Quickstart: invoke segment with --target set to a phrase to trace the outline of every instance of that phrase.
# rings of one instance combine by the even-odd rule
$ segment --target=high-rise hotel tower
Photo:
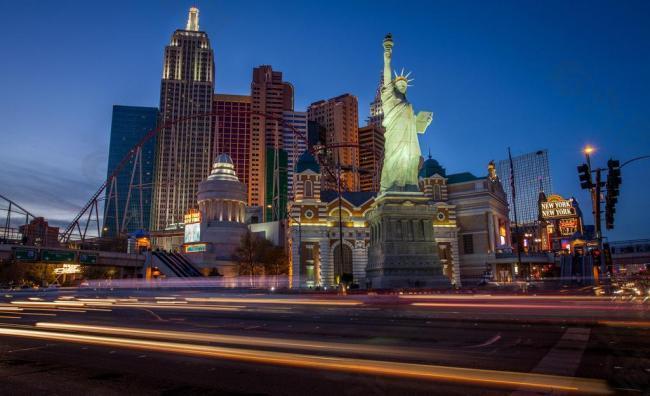
[[[191,208],[196,206],[196,197],[198,185],[209,173],[215,155],[212,151],[213,143],[212,117],[208,116],[212,109],[214,86],[214,69],[213,54],[208,36],[205,32],[199,30],[199,10],[193,7],[189,11],[186,28],[175,31],[165,49],[160,100],[161,125],[166,126],[158,134],[153,208],[151,230],[158,231],[174,227],[182,223],[184,214]],[[207,116],[191,117],[203,114]]]

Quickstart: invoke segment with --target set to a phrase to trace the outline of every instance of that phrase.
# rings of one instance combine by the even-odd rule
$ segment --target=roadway
[[[591,296],[422,295],[366,296],[244,294],[199,290],[63,290],[7,292],[0,301],[0,393],[5,394],[180,394],[283,395],[360,394],[487,394],[574,393],[593,394],[650,392],[650,305],[637,298],[633,301]]]

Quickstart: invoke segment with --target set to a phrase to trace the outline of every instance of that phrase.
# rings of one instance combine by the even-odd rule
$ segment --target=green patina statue
[[[383,114],[383,125],[385,129],[385,148],[381,178],[381,192],[402,191],[418,191],[418,173],[421,156],[417,133],[424,133],[432,120],[432,113],[423,111],[415,115],[412,105],[407,101],[406,94],[407,88],[412,80],[408,79],[409,73],[405,75],[401,73],[393,78],[391,74],[391,63],[393,43],[392,37],[390,33],[383,40],[384,54],[384,62],[383,85],[381,94]]]

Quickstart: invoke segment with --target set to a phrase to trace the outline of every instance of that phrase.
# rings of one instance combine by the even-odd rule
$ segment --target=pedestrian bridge
[[[117,252],[86,250],[69,249],[60,247],[45,247],[29,246],[9,244],[0,244],[0,261],[6,262],[11,261],[30,263],[55,264],[72,264],[119,267],[135,269],[141,269],[145,263],[146,256],[142,254],[132,254]]]

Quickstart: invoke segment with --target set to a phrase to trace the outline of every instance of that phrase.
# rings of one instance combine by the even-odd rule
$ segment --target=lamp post
[[[596,239],[599,252],[602,252],[601,214],[600,206],[601,206],[600,198],[601,192],[601,168],[592,169],[590,160],[590,156],[596,149],[588,144],[583,150],[585,155],[589,173],[595,173],[595,181],[593,187],[591,188],[592,208],[594,217],[595,233],[595,239]],[[604,274],[605,272],[604,264],[602,260],[602,254],[597,255],[597,263],[600,273]]]

